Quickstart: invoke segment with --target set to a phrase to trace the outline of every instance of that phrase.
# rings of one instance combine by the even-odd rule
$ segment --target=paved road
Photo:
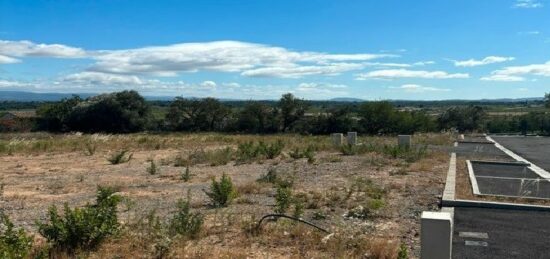
[[[453,247],[453,258],[467,259],[492,258],[527,258],[531,259],[544,258],[550,258],[550,212],[543,212],[511,210],[473,208],[455,208]],[[486,233],[489,238],[469,237],[461,237],[459,232],[473,232],[477,235]],[[466,241],[470,241],[470,245],[466,245]],[[483,246],[484,244],[479,242],[486,242],[487,246]]]
[[[550,171],[550,137],[534,137],[512,136],[491,136],[493,139],[508,149],[521,156],[540,167],[546,170],[546,171]]]

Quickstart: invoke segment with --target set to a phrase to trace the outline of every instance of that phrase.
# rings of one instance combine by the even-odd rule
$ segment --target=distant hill
[[[357,98],[343,97],[337,97],[339,98],[335,98],[329,99],[329,101],[340,102],[361,102],[365,101],[365,100]]]
[[[73,94],[59,93],[38,93],[19,91],[0,91],[0,101],[18,101],[22,102],[29,101],[58,101],[64,98],[67,98],[73,96]],[[83,98],[87,98],[96,94],[79,93],[81,94],[76,94]]]
[[[22,91],[0,91],[0,101],[15,101],[24,102],[39,101],[56,101],[76,95],[80,96],[82,98],[86,98],[98,94],[88,93],[38,93]],[[387,100],[395,104],[412,104],[435,103],[447,104],[460,103],[469,103],[473,104],[478,103],[509,103],[542,101],[543,97],[535,97],[533,98],[511,98],[491,99],[469,100],[463,100],[459,99],[453,100],[435,100],[431,101],[411,100]],[[333,102],[362,102],[367,100],[348,97],[338,97],[324,101]],[[173,100],[175,96],[143,96],[150,101],[169,101]],[[237,99],[221,98],[220,100],[224,102],[232,102],[247,101],[247,99],[243,99],[239,100]],[[200,99],[196,97],[186,97],[190,99]],[[274,101],[272,100],[263,100],[266,101]]]

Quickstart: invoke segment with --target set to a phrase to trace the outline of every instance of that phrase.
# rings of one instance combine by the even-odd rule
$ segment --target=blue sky
[[[546,0],[376,1],[323,1],[319,0],[297,1],[209,1],[48,1],[0,0],[0,90],[19,90],[39,92],[107,92],[133,88],[145,95],[186,96],[252,99],[273,99],[288,91],[306,99],[327,99],[337,97],[354,97],[372,100],[383,99],[467,99],[539,97],[550,90],[550,1]]]

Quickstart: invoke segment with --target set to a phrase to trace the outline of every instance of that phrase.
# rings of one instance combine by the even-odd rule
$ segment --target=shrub
[[[87,141],[85,145],[85,154],[89,156],[90,156],[94,155],[97,149],[97,144],[96,144],[91,141]]]
[[[158,169],[154,160],[152,159],[149,160],[150,164],[148,168],[147,167],[147,172],[151,175],[155,175],[157,173]]]
[[[408,254],[408,250],[405,244],[401,244],[399,248],[398,255],[397,254],[397,259],[407,259],[409,258]]]
[[[225,207],[229,205],[233,199],[237,197],[238,195],[230,177],[224,173],[221,178],[219,182],[214,178],[212,178],[212,182],[210,187],[210,191],[205,194],[210,198],[211,202],[214,207]]]
[[[184,182],[188,182],[190,180],[191,176],[189,167],[187,166],[184,172],[182,173],[181,178]]]
[[[304,157],[303,151],[302,153],[299,148],[295,148],[295,149],[290,152],[289,151],[289,156],[294,159],[300,159]]]
[[[297,199],[294,199],[294,207],[293,216],[297,218],[299,218],[303,215],[304,211],[304,204],[301,200]]]
[[[278,178],[277,173],[277,169],[273,167],[269,169],[268,172],[257,180],[259,182],[264,182],[273,184],[277,182]]]
[[[56,206],[50,207],[49,214],[49,221],[45,223],[38,222],[38,229],[40,234],[45,237],[54,248],[72,253],[77,249],[89,249],[97,247],[105,238],[117,232],[119,228],[116,209],[118,204],[121,200],[121,196],[115,195],[114,189],[103,187],[98,187],[97,193],[96,204],[91,205],[89,204],[82,208],[69,208],[68,204],[64,204],[64,213],[62,217],[58,212]]]
[[[216,166],[229,164],[228,163],[232,160],[233,156],[233,151],[231,148],[227,147],[227,148],[211,151],[207,153],[207,159],[209,162],[211,166]]]
[[[4,213],[0,212],[0,258],[5,258],[12,259],[27,258],[27,256],[32,247],[33,240],[31,236],[26,234],[22,228],[16,229],[14,225]]]
[[[347,144],[346,145],[342,145],[340,149],[341,149],[342,154],[346,156],[356,155],[357,153],[357,149],[355,145],[351,145]]]
[[[171,219],[169,228],[172,234],[177,234],[181,235],[185,237],[196,238],[201,230],[204,220],[203,214],[198,213],[194,213],[190,211],[190,205],[188,200],[179,200],[177,204],[177,211],[173,218]]]
[[[281,153],[284,147],[284,142],[280,140],[276,140],[278,141],[267,146],[265,150],[265,154],[266,158],[271,159],[273,159],[279,156]]]
[[[285,213],[290,207],[292,203],[292,192],[290,188],[286,187],[278,186],[276,191],[275,200],[276,203],[274,212],[279,213]]]
[[[411,163],[419,160],[423,158],[427,155],[427,146],[423,146],[416,148],[412,148],[386,145],[383,149],[383,153],[393,158],[398,158],[403,159],[407,162]]]
[[[107,159],[110,163],[114,165],[128,162],[129,161],[132,159],[133,153],[129,153],[129,151],[127,150],[122,150],[114,153],[108,158]]]

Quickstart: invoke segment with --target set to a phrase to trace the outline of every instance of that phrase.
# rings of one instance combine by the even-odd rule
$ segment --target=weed
[[[304,212],[304,204],[301,200],[297,199],[294,199],[294,207],[293,216],[300,219]]]
[[[89,156],[93,156],[95,153],[97,149],[97,144],[91,141],[87,141],[85,144],[85,154]]]
[[[327,218],[327,215],[322,211],[315,211],[312,216],[312,219],[317,220],[323,220]]]
[[[49,208],[49,221],[45,223],[37,222],[39,233],[47,239],[50,244],[56,249],[73,253],[78,249],[89,249],[97,247],[105,238],[117,232],[119,227],[117,216],[117,206],[122,197],[114,194],[114,190],[110,188],[98,187],[97,193],[96,204],[91,205],[89,204],[82,208],[77,208],[71,209],[66,203],[64,206],[64,216],[59,214],[55,205]]]
[[[188,165],[184,171],[183,173],[182,171],[181,178],[184,182],[188,182],[191,178],[191,176],[189,166]]]
[[[133,153],[129,153],[129,151],[127,150],[122,150],[114,153],[108,158],[107,159],[110,163],[114,165],[128,162],[129,161],[132,159]]]
[[[398,255],[397,254],[397,259],[407,259],[409,258],[408,254],[408,250],[405,244],[401,244],[399,248]]]
[[[272,184],[276,183],[278,179],[277,170],[275,167],[270,167],[272,168],[269,168],[267,173],[259,178],[257,181],[260,182],[270,183]]]
[[[281,140],[277,140],[276,142],[271,144],[266,147],[265,152],[266,158],[271,159],[273,159],[279,156],[281,153],[284,147],[284,142]]]
[[[208,192],[205,191],[207,195],[210,199],[213,206],[216,207],[225,207],[229,205],[233,199],[237,197],[238,194],[232,182],[231,178],[224,173],[221,178],[219,182],[214,178],[212,178],[212,182],[210,187],[210,191]]]
[[[290,188],[286,187],[278,186],[276,190],[275,201],[276,203],[274,211],[277,213],[285,213],[290,207],[292,203],[292,192]]]
[[[158,169],[156,164],[154,160],[152,159],[149,160],[150,165],[147,168],[147,172],[151,175],[155,175],[157,173]]]
[[[304,155],[299,148],[296,147],[295,149],[290,152],[289,151],[289,156],[294,159],[300,159],[304,157]]]
[[[191,238],[196,238],[200,232],[204,221],[204,216],[199,213],[194,213],[190,211],[189,197],[188,200],[179,200],[177,203],[177,212],[170,221],[169,225],[169,229],[173,235],[176,234]]]
[[[26,258],[32,248],[33,240],[32,236],[26,234],[22,228],[16,229],[14,225],[10,220],[4,213],[0,212],[0,258],[7,258],[12,259]]]
[[[394,145],[393,146],[389,145],[385,145],[383,149],[383,153],[393,158],[398,158],[403,159],[407,162],[411,163],[417,161],[421,159],[427,155],[427,146],[423,146],[416,148],[402,147]]]

